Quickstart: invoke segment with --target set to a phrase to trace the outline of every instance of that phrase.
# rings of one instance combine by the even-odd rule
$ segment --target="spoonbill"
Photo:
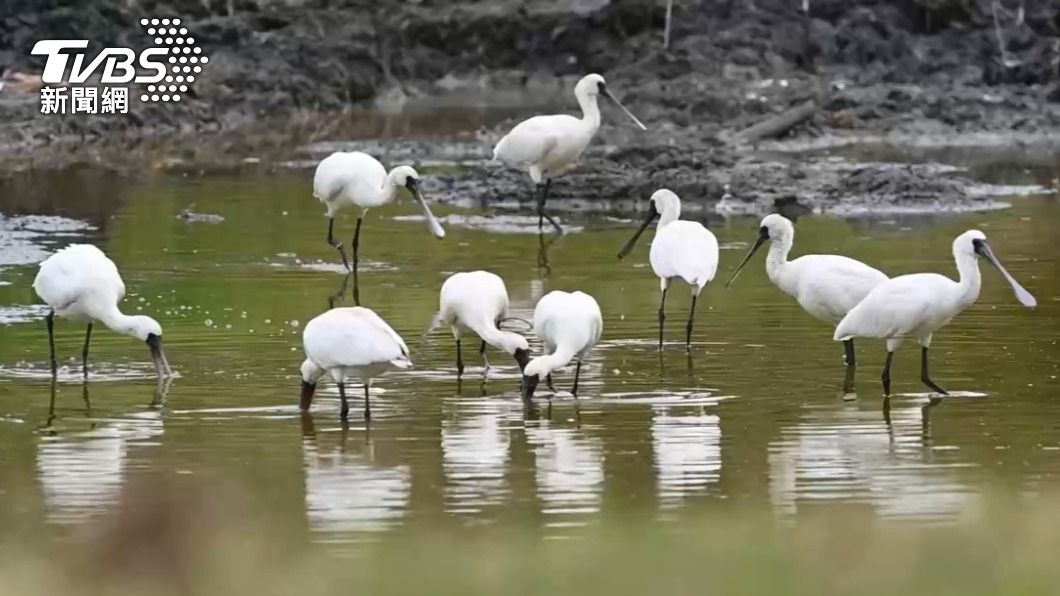
[[[590,74],[583,77],[575,86],[575,96],[582,111],[582,119],[565,114],[535,116],[521,122],[499,141],[494,149],[493,160],[500,161],[527,171],[537,188],[537,208],[539,231],[543,226],[543,220],[547,219],[559,234],[564,231],[559,224],[544,211],[552,178],[563,173],[575,164],[600,127],[599,95],[603,94],[613,101],[642,131],[647,129],[608,89],[602,76],[598,74]]]
[[[84,244],[71,244],[52,255],[42,262],[33,284],[34,291],[51,308],[45,318],[48,332],[52,378],[58,377],[54,338],[54,316],[88,321],[82,353],[83,375],[87,379],[89,346],[94,323],[99,321],[114,332],[135,337],[148,345],[158,377],[168,377],[173,375],[163,350],[161,325],[154,319],[143,315],[124,315],[117,306],[125,294],[125,286],[114,262],[95,246]]]
[[[619,259],[626,257],[632,250],[641,234],[655,218],[659,217],[656,235],[651,244],[650,261],[653,271],[660,280],[662,296],[658,313],[659,329],[659,347],[662,348],[665,316],[665,304],[669,285],[673,279],[681,279],[692,287],[692,301],[686,327],[686,348],[690,348],[696,302],[704,286],[713,279],[716,273],[719,259],[719,248],[715,235],[698,222],[679,220],[681,206],[679,196],[667,189],[656,190],[650,198],[648,214],[643,223],[618,254]]]
[[[525,401],[532,397],[541,378],[545,378],[550,389],[554,390],[550,373],[568,364],[573,359],[577,360],[574,383],[571,392],[576,398],[582,361],[599,341],[602,331],[602,315],[597,301],[591,296],[580,291],[570,293],[556,290],[546,294],[536,305],[533,320],[533,329],[542,342],[545,354],[531,360],[523,369],[522,396]]]
[[[995,256],[984,234],[977,230],[968,230],[957,237],[951,247],[959,275],[959,282],[935,273],[923,273],[898,276],[878,285],[839,322],[834,335],[835,341],[845,341],[854,337],[870,337],[886,339],[887,353],[882,379],[885,398],[890,396],[891,382],[890,372],[894,351],[905,337],[914,337],[921,346],[921,381],[932,390],[945,396],[947,392],[929,377],[928,352],[933,334],[978,299],[981,285],[978,257],[983,257],[1001,273],[1011,286],[1019,302],[1026,307],[1035,307],[1037,303],[1034,297],[1014,279]]]
[[[529,344],[521,334],[499,329],[500,322],[507,317],[509,302],[508,294],[503,279],[492,272],[480,271],[454,273],[443,283],[440,294],[439,319],[449,325],[456,343],[458,379],[463,374],[464,368],[461,350],[461,332],[465,330],[473,332],[482,340],[479,351],[484,366],[483,377],[487,377],[490,366],[485,352],[487,343],[513,356],[522,372],[529,359]]]
[[[444,230],[429,208],[420,190],[420,178],[415,169],[409,166],[397,166],[388,173],[378,160],[364,152],[335,152],[321,161],[314,172],[313,195],[326,205],[328,221],[328,244],[337,249],[347,270],[353,273],[355,301],[359,302],[357,279],[357,269],[359,261],[359,239],[363,217],[369,208],[383,205],[393,201],[399,187],[405,187],[417,202],[425,215],[429,230],[435,238],[442,239],[446,235]],[[352,242],[353,266],[351,270],[343,244],[334,239],[333,230],[335,212],[349,206],[361,207]]]
[[[771,214],[762,219],[756,241],[726,284],[729,288],[752,257],[767,240],[771,245],[766,261],[766,271],[770,281],[782,291],[793,297],[806,312],[827,323],[835,325],[874,288],[889,279],[884,273],[859,261],[839,255],[806,255],[789,261],[788,256],[792,247],[795,233],[792,222],[780,214]],[[846,366],[856,367],[853,339],[848,339],[844,342]]]
[[[349,409],[345,389],[346,380],[352,377],[363,383],[365,397],[364,418],[370,420],[369,390],[374,378],[390,370],[411,368],[412,364],[405,342],[387,323],[372,310],[362,307],[333,308],[312,319],[304,328],[303,341],[306,358],[301,367],[302,385],[300,407],[303,412],[309,412],[318,380],[327,374],[338,386],[341,400],[341,418],[346,421]]]

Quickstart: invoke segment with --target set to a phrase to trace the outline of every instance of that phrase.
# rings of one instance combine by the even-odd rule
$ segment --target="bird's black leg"
[[[334,218],[329,217],[328,233],[327,242],[339,251],[344,267],[349,271],[350,269],[345,250],[341,243],[341,242],[335,240],[333,234],[333,230]]]
[[[936,392],[943,395],[948,395],[948,392],[938,385],[930,378],[928,362],[928,347],[922,347],[921,372],[921,379],[924,384],[931,389]]]
[[[487,378],[490,366],[488,359],[486,355],[486,349],[487,345],[485,341],[483,340],[480,345],[479,353],[484,367],[483,374],[483,379]]]
[[[690,348],[695,309],[698,296],[693,295],[686,328],[686,350]]]
[[[82,352],[83,372],[83,377],[87,379],[88,370],[87,363],[90,342],[93,326],[93,322],[90,321],[87,326],[86,334]]]
[[[338,386],[341,402],[340,416],[342,420],[348,420],[348,410],[349,410],[347,398],[345,390],[345,384],[341,381]]]
[[[57,378],[57,365],[54,341],[54,310],[50,310],[46,317],[45,317],[49,340],[50,356],[50,366],[53,379]]]
[[[852,367],[856,366],[856,361],[854,349],[853,339],[848,339],[843,342],[844,346],[845,354],[845,363],[848,367]]]
[[[555,394],[556,390],[554,386],[552,376],[550,372],[546,377],[546,383],[550,390],[554,392]]]
[[[355,305],[360,306],[359,293],[358,273],[359,257],[359,239],[363,217],[358,217],[354,236],[352,241],[353,259],[353,263],[352,272],[354,285],[353,286],[353,296]]]
[[[365,402],[364,411],[364,417],[366,421],[370,421],[371,417],[370,403],[369,390],[369,384],[365,382],[364,387]]]
[[[458,380],[461,377],[464,370],[464,364],[462,358],[461,341],[458,337],[456,340],[456,345],[457,359],[456,363],[458,376]]]
[[[540,231],[543,227],[543,221],[546,219],[553,226],[557,233],[562,234],[563,230],[555,220],[550,215],[545,212],[545,208],[551,183],[551,179],[547,179],[544,185],[538,185],[540,192],[537,204],[537,210],[539,217],[538,225]]]
[[[893,351],[888,351],[885,362],[885,364],[882,375],[882,380],[885,397],[890,397],[891,393],[891,376],[890,374],[893,357]]]
[[[663,289],[662,294],[661,301],[658,313],[659,331],[659,349],[661,350],[663,346],[663,341],[665,314],[665,305],[668,289]]]
[[[580,374],[580,369],[582,364],[580,360],[576,363],[576,370],[574,382],[572,389],[572,394],[576,399],[578,391],[578,386]]]

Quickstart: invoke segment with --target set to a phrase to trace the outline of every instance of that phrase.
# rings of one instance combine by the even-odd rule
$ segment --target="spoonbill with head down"
[[[660,189],[651,195],[648,214],[643,223],[618,254],[618,258],[622,259],[632,251],[639,237],[655,218],[659,217],[656,235],[651,244],[650,261],[653,271],[660,279],[662,297],[658,313],[659,329],[659,347],[662,348],[665,316],[665,305],[668,288],[672,279],[681,279],[692,287],[692,301],[686,328],[686,347],[690,347],[696,301],[704,286],[715,277],[719,259],[719,248],[715,235],[698,222],[680,220],[680,198],[670,190]]]
[[[541,379],[545,378],[551,390],[555,391],[550,373],[568,364],[573,359],[577,360],[574,383],[571,392],[576,398],[582,361],[599,341],[602,333],[602,315],[597,301],[591,296],[580,291],[571,292],[553,291],[541,298],[535,308],[533,320],[534,331],[542,341],[545,354],[532,359],[523,370],[522,396],[525,401],[531,399]]]
[[[360,303],[356,276],[359,259],[359,239],[363,217],[369,208],[384,205],[394,200],[398,188],[405,187],[418,203],[426,218],[429,230],[434,237],[441,239],[445,236],[444,230],[429,208],[420,190],[420,177],[411,166],[397,166],[388,173],[377,159],[362,152],[336,152],[321,161],[316,168],[313,184],[313,195],[326,205],[329,222],[327,243],[338,250],[344,265],[354,276],[354,300]],[[352,241],[353,265],[351,270],[342,242],[335,240],[333,235],[334,215],[341,209],[350,206],[361,207]]]
[[[515,358],[521,372],[529,359],[529,344],[521,334],[499,329],[500,322],[508,316],[509,300],[505,284],[499,276],[487,271],[458,272],[448,277],[441,287],[439,319],[450,326],[456,345],[458,378],[462,375],[464,368],[461,349],[461,330],[473,331],[481,340],[479,352],[484,364],[483,377],[487,377],[490,366],[485,352],[487,343],[504,351]]]
[[[135,337],[148,345],[151,357],[159,377],[171,376],[172,372],[163,351],[161,326],[153,318],[142,315],[129,316],[122,313],[117,306],[125,294],[125,286],[114,262],[95,246],[83,244],[73,244],[55,253],[41,263],[33,285],[35,292],[51,308],[45,318],[49,337],[50,362],[53,379],[58,375],[54,339],[54,315],[88,322],[82,353],[83,376],[87,378],[88,371],[87,360],[94,322],[99,321],[113,331]]]
[[[523,121],[517,125],[496,144],[492,158],[527,170],[537,189],[537,208],[539,231],[543,225],[543,219],[547,219],[557,232],[562,233],[562,229],[556,221],[544,211],[552,178],[561,174],[573,166],[590,142],[600,126],[600,114],[597,97],[602,93],[610,99],[643,130],[647,129],[608,89],[602,76],[598,74],[590,74],[583,77],[575,87],[575,95],[582,111],[582,119],[565,114],[536,116]]]
[[[334,308],[312,319],[306,326],[302,335],[306,358],[301,367],[302,385],[300,407],[306,413],[311,405],[318,380],[327,375],[338,385],[341,402],[341,418],[347,419],[349,410],[345,389],[346,380],[352,377],[363,383],[365,396],[364,415],[366,420],[371,420],[369,390],[374,378],[390,370],[410,368],[412,364],[405,342],[389,325],[372,310],[362,307]]]
[[[854,337],[868,337],[886,339],[887,353],[882,379],[885,398],[890,396],[891,382],[890,372],[894,351],[905,337],[914,337],[921,346],[921,381],[935,392],[946,395],[946,391],[929,377],[928,353],[933,333],[948,323],[954,317],[977,300],[982,285],[977,257],[982,256],[999,271],[1012,287],[1019,302],[1028,307],[1036,306],[1036,299],[1012,277],[995,256],[983,233],[977,230],[970,230],[958,236],[951,245],[959,276],[957,282],[939,274],[925,273],[898,276],[878,285],[839,322],[834,335],[835,341],[845,341]]]
[[[889,278],[883,273],[859,261],[839,255],[805,255],[790,261],[788,256],[792,247],[795,231],[791,221],[779,214],[772,214],[765,217],[761,222],[757,239],[726,285],[730,286],[750,259],[766,241],[772,242],[766,260],[766,271],[770,281],[782,291],[795,298],[804,310],[815,317],[832,325],[836,324],[874,288]],[[853,339],[848,339],[844,341],[846,366],[856,367]]]

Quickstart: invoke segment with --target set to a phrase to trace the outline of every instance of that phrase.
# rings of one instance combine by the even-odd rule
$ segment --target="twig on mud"
[[[1009,63],[1002,31],[998,15],[999,6],[998,5],[998,0],[993,0],[991,3],[992,13],[995,31],[1001,58],[1001,64],[1003,69],[1007,69]]]
[[[664,36],[664,49],[668,50],[670,46],[670,39],[672,18],[673,0],[667,0],[666,5]]]
[[[740,131],[734,136],[739,140],[753,142],[769,138],[774,138],[782,135],[799,124],[807,120],[817,113],[827,101],[823,95],[806,101]]]

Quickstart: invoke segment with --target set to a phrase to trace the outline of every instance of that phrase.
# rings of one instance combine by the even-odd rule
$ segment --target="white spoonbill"
[[[928,366],[928,351],[934,332],[948,323],[954,317],[977,300],[981,285],[978,257],[982,256],[997,269],[1012,287],[1019,302],[1028,307],[1036,306],[1036,299],[1012,277],[993,253],[983,233],[977,230],[968,230],[953,241],[952,250],[959,274],[957,282],[939,274],[925,273],[898,276],[878,285],[839,322],[834,335],[835,341],[844,341],[856,337],[868,337],[886,339],[887,353],[882,379],[885,397],[890,395],[890,371],[894,351],[905,337],[915,338],[922,347],[921,370],[921,381],[935,392],[946,395],[946,391],[930,378]]]
[[[559,234],[563,231],[557,222],[544,211],[552,178],[563,173],[575,164],[598,130],[601,123],[597,97],[602,93],[610,99],[643,130],[647,129],[607,88],[603,77],[598,74],[590,74],[583,77],[575,87],[575,95],[582,111],[581,119],[566,114],[535,116],[521,122],[499,141],[494,149],[493,159],[526,170],[537,187],[537,210],[540,231],[546,218]]]
[[[681,279],[692,287],[692,301],[686,328],[686,347],[690,347],[696,301],[703,288],[716,274],[719,258],[719,248],[715,235],[698,222],[680,220],[680,200],[676,194],[666,189],[659,189],[650,198],[648,215],[639,228],[619,253],[618,258],[622,259],[632,251],[639,237],[655,218],[659,217],[656,234],[651,244],[650,261],[653,271],[660,279],[662,297],[658,313],[659,327],[659,347],[662,348],[665,316],[665,305],[668,288],[672,279]]]
[[[533,320],[534,331],[542,341],[545,354],[532,359],[523,370],[522,395],[524,400],[530,400],[541,378],[545,378],[548,385],[554,391],[551,376],[552,371],[567,365],[573,358],[577,360],[574,383],[571,392],[576,398],[582,361],[599,341],[602,333],[602,315],[597,301],[591,296],[580,291],[571,292],[553,291],[544,296],[536,305]]]
[[[761,221],[758,238],[726,284],[730,286],[750,259],[767,240],[771,245],[766,260],[766,273],[771,282],[783,292],[793,297],[806,312],[831,325],[835,325],[874,288],[889,279],[884,273],[859,261],[839,255],[805,255],[789,261],[788,256],[792,247],[795,231],[791,221],[779,214],[770,214]],[[848,367],[856,366],[853,339],[843,341],[845,350],[845,362]]]
[[[421,178],[411,166],[397,166],[387,173],[381,163],[373,157],[362,152],[336,152],[322,160],[318,165],[314,174],[313,195],[326,205],[329,222],[327,242],[338,250],[344,265],[355,276],[354,291],[356,300],[358,292],[356,276],[359,259],[359,237],[363,218],[369,208],[384,205],[394,200],[398,187],[405,187],[419,204],[426,218],[429,230],[434,237],[441,239],[445,236],[444,230],[429,208],[419,188]],[[353,264],[352,270],[341,242],[334,239],[333,233],[334,217],[337,211],[350,205],[361,208],[352,242]]]
[[[341,416],[344,421],[348,416],[348,406],[345,389],[346,379],[353,378],[363,383],[365,396],[364,415],[366,420],[370,420],[369,390],[374,378],[390,370],[410,368],[412,364],[405,342],[389,325],[372,310],[361,307],[334,308],[312,319],[306,326],[303,333],[303,341],[306,359],[301,366],[302,385],[300,405],[302,411],[307,412],[310,408],[318,380],[326,374],[338,385],[341,401]]]
[[[481,271],[455,273],[445,280],[441,288],[439,318],[450,326],[456,344],[458,380],[464,369],[461,347],[461,332],[465,330],[473,332],[482,340],[479,351],[484,366],[483,377],[487,377],[490,366],[485,352],[487,343],[513,356],[522,372],[529,358],[529,344],[521,334],[499,329],[499,325],[507,316],[509,305],[508,294],[503,279],[492,272]]]
[[[46,318],[49,340],[51,372],[54,379],[58,375],[54,339],[54,316],[88,321],[82,353],[83,375],[87,378],[88,370],[87,361],[93,325],[97,320],[113,331],[135,337],[148,345],[151,357],[159,377],[167,377],[173,375],[163,350],[161,325],[151,317],[140,315],[129,316],[122,313],[117,306],[125,294],[125,286],[114,262],[95,246],[83,244],[72,244],[60,250],[42,262],[33,284],[34,291],[51,308]]]

